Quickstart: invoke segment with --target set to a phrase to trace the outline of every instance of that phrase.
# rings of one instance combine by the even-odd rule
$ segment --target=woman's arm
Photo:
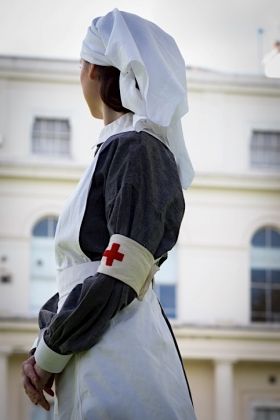
[[[104,196],[107,231],[105,237],[109,233],[109,237],[117,233],[132,239],[146,248],[156,258],[164,254],[173,247],[176,242],[182,217],[184,212],[184,202],[175,162],[170,152],[156,139],[145,133],[135,133],[134,138],[130,132],[118,140],[114,140],[111,147],[107,146],[105,161],[101,162],[104,175]],[[49,313],[49,308],[42,308],[39,320],[51,319],[44,333],[44,337],[35,353],[36,361],[40,367],[50,372],[58,372],[62,370],[70,358],[72,353],[88,349],[96,343],[109,326],[110,320],[115,314],[131,302],[136,297],[136,293],[131,288],[121,281],[102,273],[97,273],[74,288],[67,298],[62,308],[58,314]],[[93,218],[97,209],[92,208]],[[103,251],[108,245],[104,244]],[[91,211],[87,207],[87,214]]]

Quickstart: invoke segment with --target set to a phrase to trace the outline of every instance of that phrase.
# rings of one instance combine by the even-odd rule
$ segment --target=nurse
[[[185,63],[173,38],[154,24],[135,15],[115,9],[106,15],[93,20],[84,39],[81,52],[81,87],[92,116],[104,121],[95,152],[87,169],[60,215],[55,237],[55,250],[57,269],[58,293],[45,303],[39,314],[40,333],[29,358],[23,364],[23,379],[25,391],[33,403],[49,408],[44,392],[53,395],[52,385],[55,379],[55,418],[61,420],[109,419],[116,420],[194,420],[195,416],[189,387],[174,335],[153,289],[153,278],[177,240],[185,206],[182,188],[187,189],[191,184],[194,174],[182,133],[181,118],[187,111]]]

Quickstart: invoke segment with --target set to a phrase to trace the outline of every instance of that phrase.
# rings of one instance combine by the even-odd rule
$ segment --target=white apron
[[[62,373],[56,375],[55,419],[64,420],[195,420],[195,416],[182,366],[171,334],[162,314],[156,295],[150,285],[142,301],[135,299],[112,319],[108,328],[97,344],[87,351],[74,354]],[[58,310],[60,310],[67,296],[75,286],[88,277],[94,275],[100,262],[91,262],[81,249],[79,243],[79,234],[92,178],[100,151],[115,138],[111,138],[102,145],[65,207],[59,219],[55,240],[55,247],[58,270],[58,288],[60,297]]]

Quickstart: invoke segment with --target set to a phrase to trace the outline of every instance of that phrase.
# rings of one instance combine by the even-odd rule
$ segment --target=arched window
[[[160,269],[155,276],[155,290],[162,306],[168,318],[177,318],[177,298],[176,294],[177,290],[176,286],[177,274],[177,259],[176,246],[168,253],[168,258],[162,265]]]
[[[32,232],[32,236],[35,237],[53,238],[55,234],[55,231],[57,223],[57,217],[48,217],[43,219],[42,219],[38,222],[36,224],[33,228]]]
[[[258,230],[253,236],[251,242],[251,321],[266,322],[280,322],[280,230],[270,227],[265,227]]]
[[[57,223],[57,217],[49,216],[38,221],[34,226],[32,231],[31,248],[31,256],[30,303],[30,310],[32,314],[37,313],[46,300],[56,293],[56,272],[54,254],[54,242],[53,240]]]

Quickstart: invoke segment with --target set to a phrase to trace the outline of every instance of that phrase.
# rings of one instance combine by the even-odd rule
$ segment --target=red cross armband
[[[120,280],[128,285],[135,290],[139,299],[142,299],[150,284],[155,272],[159,270],[157,263],[159,259],[155,260],[152,254],[142,245],[128,237],[119,234],[115,234],[111,236],[109,243],[103,254],[100,265],[97,272],[106,274]]]

